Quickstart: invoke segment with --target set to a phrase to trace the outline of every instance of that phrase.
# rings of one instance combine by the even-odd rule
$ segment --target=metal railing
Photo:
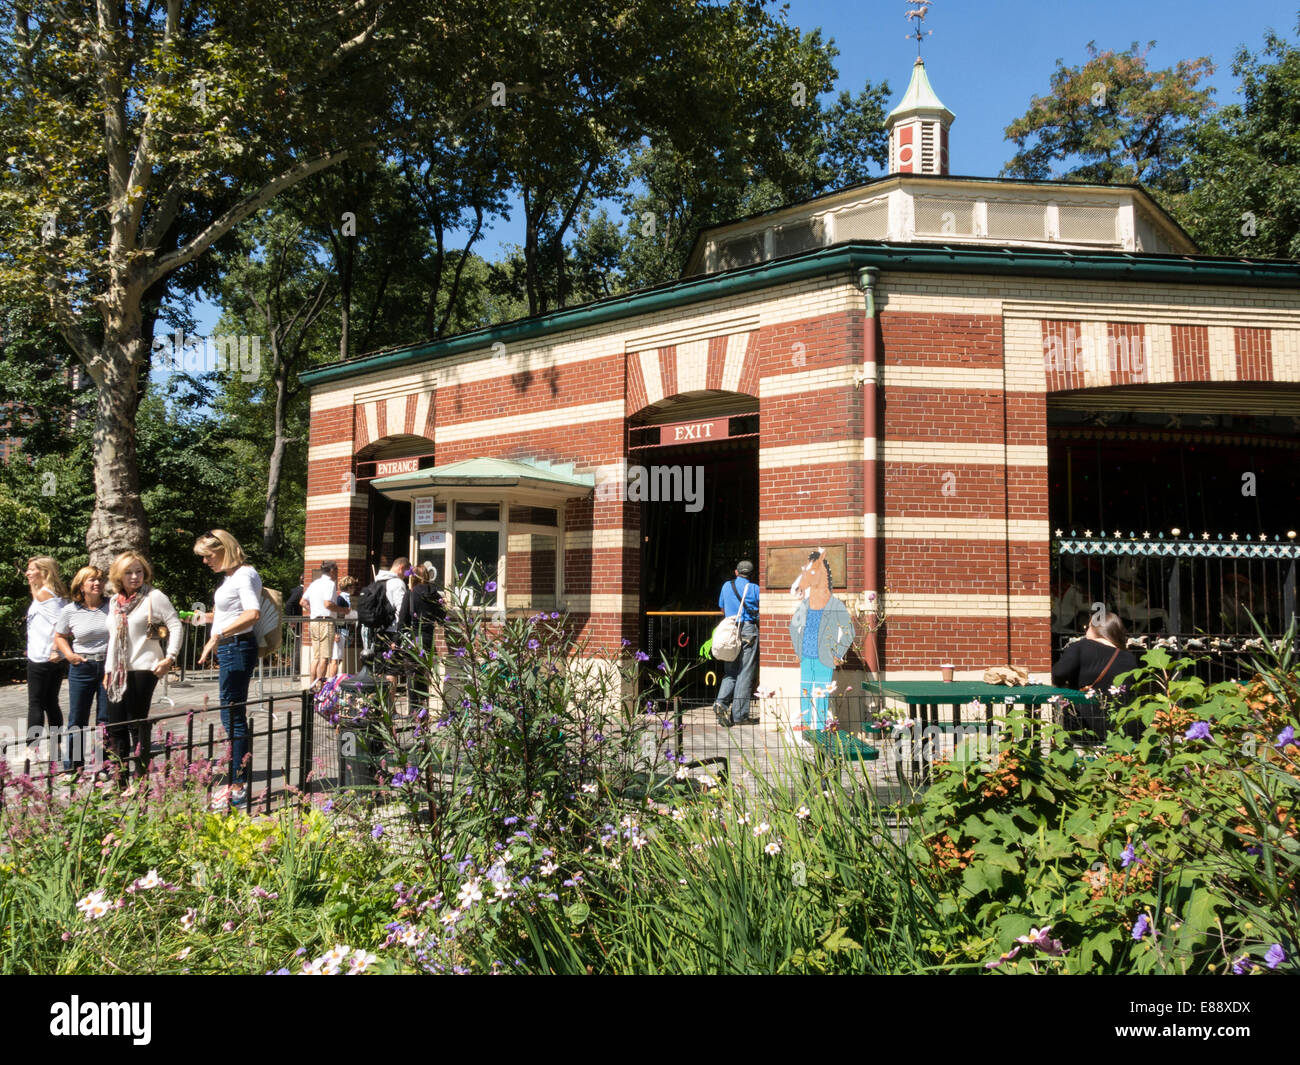
[[[701,648],[708,641],[723,615],[721,611],[703,611],[691,612],[655,611],[645,613],[646,636],[644,645],[650,657],[650,668],[656,665],[662,653],[688,663],[689,667],[683,677],[681,693],[684,698],[695,700],[707,699],[717,688],[722,676],[723,663],[709,657],[700,657]]]
[[[313,771],[318,760],[316,746],[317,721],[312,711],[310,693],[302,692],[249,700],[247,707],[250,750],[247,768],[250,782],[248,809],[266,811],[315,789]],[[80,772],[111,774],[116,770],[106,753],[104,724],[75,729],[49,729],[31,746],[26,737],[10,741],[0,738],[0,810],[15,790],[36,788],[51,796],[74,784]],[[204,789],[209,796],[218,776],[233,779],[230,744],[221,725],[218,706],[175,711],[120,724],[148,727],[150,740],[149,782],[158,782],[172,763],[178,763],[187,778],[192,768],[206,765],[214,771]],[[85,770],[64,770],[63,759],[69,756],[85,763]],[[138,746],[126,760],[127,768],[137,767]]]
[[[1121,617],[1129,634],[1129,648],[1138,654],[1155,646],[1202,657],[1197,672],[1209,680],[1233,679],[1251,674],[1250,659],[1264,650],[1264,639],[1277,642],[1297,613],[1297,569],[1300,564],[1300,544],[1280,537],[1247,539],[1204,534],[1179,538],[1093,535],[1090,530],[1058,539],[1053,543],[1051,584],[1053,608],[1051,625],[1054,656],[1082,632],[1098,602]],[[1252,623],[1252,617],[1266,635],[1261,640]]]

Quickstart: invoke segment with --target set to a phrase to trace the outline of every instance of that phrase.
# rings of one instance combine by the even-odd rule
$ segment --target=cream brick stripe
[[[709,340],[703,339],[677,344],[675,352],[677,391],[681,393],[704,391],[707,387],[708,356]]]
[[[305,548],[305,561],[309,563],[330,560],[340,560],[344,558],[365,558],[365,545],[345,543],[334,544],[308,544]]]
[[[1172,301],[1165,303],[1143,303],[1121,299],[1110,302],[1074,302],[1066,300],[1048,302],[1007,299],[1003,301],[1004,317],[1109,322],[1142,322],[1175,325],[1196,325],[1238,327],[1300,328],[1300,308],[1294,309],[1253,305],[1226,306],[1206,305],[1203,301],[1191,299],[1185,306]],[[1225,294],[1220,290],[1215,293],[1221,300]]]
[[[1300,382],[1300,330],[1286,329],[1275,329],[1272,334],[1272,352],[1273,376],[1275,381]]]
[[[882,372],[884,387],[949,390],[954,389],[988,390],[1000,391],[1002,386],[1002,370],[996,369],[932,366],[903,366],[889,365]]]
[[[1046,542],[1050,535],[1050,523],[1046,520],[1012,520],[1008,524],[998,519],[982,519],[887,517],[883,521],[885,537],[893,541],[912,539],[1003,541],[1004,533],[1013,541]]]
[[[518,415],[436,426],[435,443],[488,438],[504,435],[524,433],[561,426],[571,426],[607,420],[622,420],[625,413],[624,400],[549,409]]]
[[[378,427],[378,402],[366,402],[362,408],[367,436],[366,443],[373,443],[380,438]]]
[[[1007,612],[1005,596],[989,594],[981,595],[905,593],[889,592],[886,597],[886,610],[888,615],[921,617],[928,616],[986,616],[992,618],[1004,617]],[[1011,616],[1027,618],[1047,617],[1051,610],[1051,597],[1044,595],[1011,595]]]
[[[1237,381],[1237,363],[1234,331],[1231,327],[1211,326],[1208,330],[1208,353],[1209,373],[1211,381]]]
[[[331,493],[311,495],[306,500],[306,511],[320,511],[337,510],[341,512],[346,512],[355,507],[363,507],[366,503],[366,496],[359,493],[355,494],[340,491]]]
[[[649,349],[637,353],[636,357],[640,368],[648,405],[657,402],[663,398],[663,388],[658,349]]]
[[[885,439],[883,446],[883,461],[887,463],[901,463],[935,465],[1003,465],[1005,448],[1000,444],[953,443],[937,441],[903,441]],[[1006,462],[1012,466],[1046,467],[1048,460],[1048,447],[1035,445],[1012,445],[1006,449]]]
[[[707,342],[715,337],[753,331],[758,327],[759,321],[757,314],[727,319],[715,319],[707,322],[675,327],[655,332],[630,335],[624,338],[624,351],[629,354],[647,349],[686,344],[690,342]]]
[[[721,386],[722,390],[735,392],[739,390],[739,383],[743,371],[751,333],[750,332],[732,334],[727,337]]]
[[[566,608],[572,612],[598,614],[617,614],[634,613],[639,610],[640,601],[639,596],[633,595],[628,596],[598,593],[589,595],[575,594],[566,594],[561,597]]]
[[[1006,600],[1004,596],[982,595],[926,595],[889,592],[885,598],[886,616],[905,617],[986,617],[995,621],[1006,617]],[[1051,608],[1050,596],[1012,595],[1011,600],[1011,614],[1012,618],[1035,619],[1050,617]],[[762,616],[790,618],[798,604],[786,589],[765,589],[760,602],[760,612]],[[847,606],[852,607],[857,597],[856,591],[837,587],[834,594]]]
[[[310,446],[308,450],[308,461],[312,462],[329,459],[342,458],[351,458],[353,451],[353,442],[349,440],[327,444]]]
[[[788,373],[762,378],[759,384],[759,399],[831,389],[854,387],[857,376],[864,372],[863,364],[848,364]],[[869,364],[866,369],[870,370],[876,364]]]
[[[759,469],[798,467],[855,462],[863,461],[866,449],[862,439],[845,440],[778,447],[759,447]]]
[[[569,532],[565,534],[565,550],[598,550],[638,548],[640,543],[640,534],[636,529],[600,528],[598,529]]]
[[[781,520],[759,521],[759,538],[764,547],[778,546],[783,543],[812,544],[839,538],[855,539],[864,536],[863,515],[828,515],[818,514],[815,519]]]

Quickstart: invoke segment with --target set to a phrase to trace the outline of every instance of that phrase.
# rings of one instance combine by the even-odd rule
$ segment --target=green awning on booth
[[[574,474],[571,466],[551,466],[494,458],[473,458],[445,465],[377,478],[369,483],[388,498],[406,499],[421,495],[468,497],[468,493],[498,496],[544,498],[556,501],[582,497],[595,489],[595,474]]]

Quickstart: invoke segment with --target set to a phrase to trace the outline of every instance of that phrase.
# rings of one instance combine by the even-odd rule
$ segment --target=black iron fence
[[[248,810],[266,812],[329,782],[317,780],[315,770],[319,763],[328,772],[335,760],[324,756],[317,746],[318,720],[312,711],[310,693],[302,692],[250,700],[247,705],[250,748]],[[51,795],[74,784],[80,772],[110,779],[117,770],[105,753],[105,726],[95,725],[77,729],[49,729],[32,736],[0,736],[0,809],[14,790],[36,787]],[[233,779],[230,743],[221,725],[218,707],[203,707],[156,715],[123,724],[149,729],[148,777],[141,777],[141,785],[164,784],[170,768],[178,768],[185,777],[199,776],[208,795],[219,783]],[[125,770],[140,769],[141,743],[126,761]],[[64,769],[65,760],[84,762],[85,769]]]
[[[1198,672],[1213,680],[1232,679],[1250,675],[1252,658],[1266,651],[1265,642],[1277,644],[1297,613],[1297,570],[1300,565],[1300,547],[1293,536],[1242,538],[1236,534],[1175,537],[1094,534],[1088,530],[1052,542],[1052,630],[1054,655],[1080,634],[1099,605],[1117,614],[1127,627],[1130,649],[1138,653],[1156,646],[1199,657]],[[1265,634],[1261,637],[1251,619]]]
[[[716,691],[722,675],[723,664],[702,651],[723,616],[721,611],[679,612],[664,611],[645,613],[645,648],[650,657],[652,667],[663,654],[689,666],[682,679],[681,695],[685,698],[695,700],[709,699]]]

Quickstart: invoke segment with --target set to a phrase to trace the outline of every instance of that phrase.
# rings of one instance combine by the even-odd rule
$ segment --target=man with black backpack
[[[398,620],[407,591],[405,580],[410,572],[409,560],[403,556],[394,560],[389,568],[380,569],[371,583],[357,593],[354,602],[358,620],[362,627],[363,653],[367,658],[397,645]]]
[[[723,584],[719,597],[719,605],[727,618],[739,615],[740,651],[736,657],[724,664],[722,682],[713,707],[719,723],[727,729],[737,724],[754,724],[749,709],[758,658],[759,616],[759,586],[751,580],[754,570],[753,562],[744,560],[737,563],[733,578]]]

